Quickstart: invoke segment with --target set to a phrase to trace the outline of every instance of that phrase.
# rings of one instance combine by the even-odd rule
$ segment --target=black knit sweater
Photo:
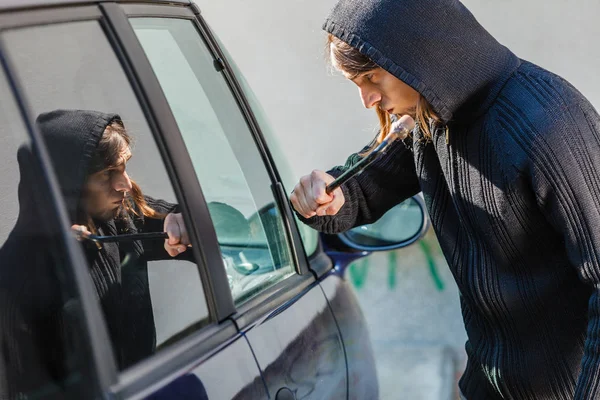
[[[342,186],[346,202],[336,216],[315,217],[303,221],[321,231],[332,233],[374,221],[398,203],[422,190],[436,235],[460,290],[462,311],[468,338],[466,345],[468,364],[459,386],[468,399],[590,399],[600,397],[600,209],[600,116],[583,96],[564,79],[519,58],[495,41],[457,0],[350,0],[339,2],[324,28],[347,42],[420,92],[433,106],[442,119],[429,143],[417,128],[411,139],[395,143],[388,155]],[[344,166],[329,171],[336,176],[360,158],[355,153]]]

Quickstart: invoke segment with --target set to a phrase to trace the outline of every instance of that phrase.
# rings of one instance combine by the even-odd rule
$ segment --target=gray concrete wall
[[[305,174],[316,168],[322,169],[343,161],[346,155],[361,148],[373,135],[377,122],[372,112],[362,109],[356,88],[338,75],[332,76],[324,61],[324,34],[320,27],[336,0],[230,0],[226,1],[196,0],[205,16],[242,70],[263,106],[297,177]],[[595,0],[582,0],[575,2],[564,0],[545,1],[501,0],[465,0],[464,2],[483,25],[500,41],[521,57],[530,60],[567,78],[596,104],[600,106],[600,79],[595,79],[600,67],[600,55],[596,42],[600,37],[600,25],[596,22],[600,11],[600,3]]]

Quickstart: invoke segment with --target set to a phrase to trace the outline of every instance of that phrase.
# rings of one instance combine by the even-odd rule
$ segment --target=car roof
[[[116,2],[125,3],[134,1],[137,3],[160,4],[178,4],[187,5],[191,4],[191,0],[0,0],[0,11],[25,9],[51,6],[68,5],[83,5],[96,4],[106,2]]]

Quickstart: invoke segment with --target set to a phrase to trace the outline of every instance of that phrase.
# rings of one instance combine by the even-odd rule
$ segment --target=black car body
[[[369,399],[378,397],[377,377],[366,325],[355,297],[343,277],[345,265],[373,250],[397,249],[414,241],[427,229],[422,204],[417,197],[383,218],[383,223],[411,217],[414,224],[392,240],[383,240],[380,227],[366,227],[341,236],[323,237],[298,223],[287,199],[292,181],[280,175],[286,166],[275,163],[268,146],[268,128],[257,121],[249,94],[196,5],[186,0],[154,1],[16,0],[0,2],[0,93],[0,142],[2,146],[0,240],[2,246],[18,214],[17,184],[20,180],[15,155],[20,148],[36,171],[35,196],[40,215],[54,228],[56,278],[61,288],[63,309],[70,309],[66,325],[76,339],[69,347],[67,370],[60,378],[52,378],[28,391],[2,393],[13,398],[238,399]],[[146,192],[178,203],[192,239],[193,262],[173,261],[148,267],[156,329],[156,352],[124,370],[117,365],[103,315],[80,244],[73,237],[49,156],[35,121],[37,114],[57,108],[93,109],[119,113],[137,140],[130,168]],[[6,349],[11,343],[2,343],[3,373],[14,367]],[[1,260],[0,268],[18,268]],[[45,335],[27,328],[33,337]],[[11,385],[3,378],[0,385]]]

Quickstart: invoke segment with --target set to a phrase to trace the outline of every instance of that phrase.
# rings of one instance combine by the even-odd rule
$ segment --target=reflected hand
[[[169,213],[164,220],[164,230],[168,235],[168,239],[165,239],[164,248],[170,256],[174,257],[187,250],[187,248],[190,244],[189,236],[181,213]]]
[[[303,176],[295,187],[290,197],[290,201],[297,212],[305,218],[310,218],[314,216],[335,215],[345,203],[345,199],[341,188],[337,188],[329,194],[326,193],[326,186],[336,179],[334,177],[320,170],[315,170],[309,175]]]
[[[71,226],[72,231],[74,232],[78,241],[80,241],[89,236],[91,233],[86,226],[75,224]]]

